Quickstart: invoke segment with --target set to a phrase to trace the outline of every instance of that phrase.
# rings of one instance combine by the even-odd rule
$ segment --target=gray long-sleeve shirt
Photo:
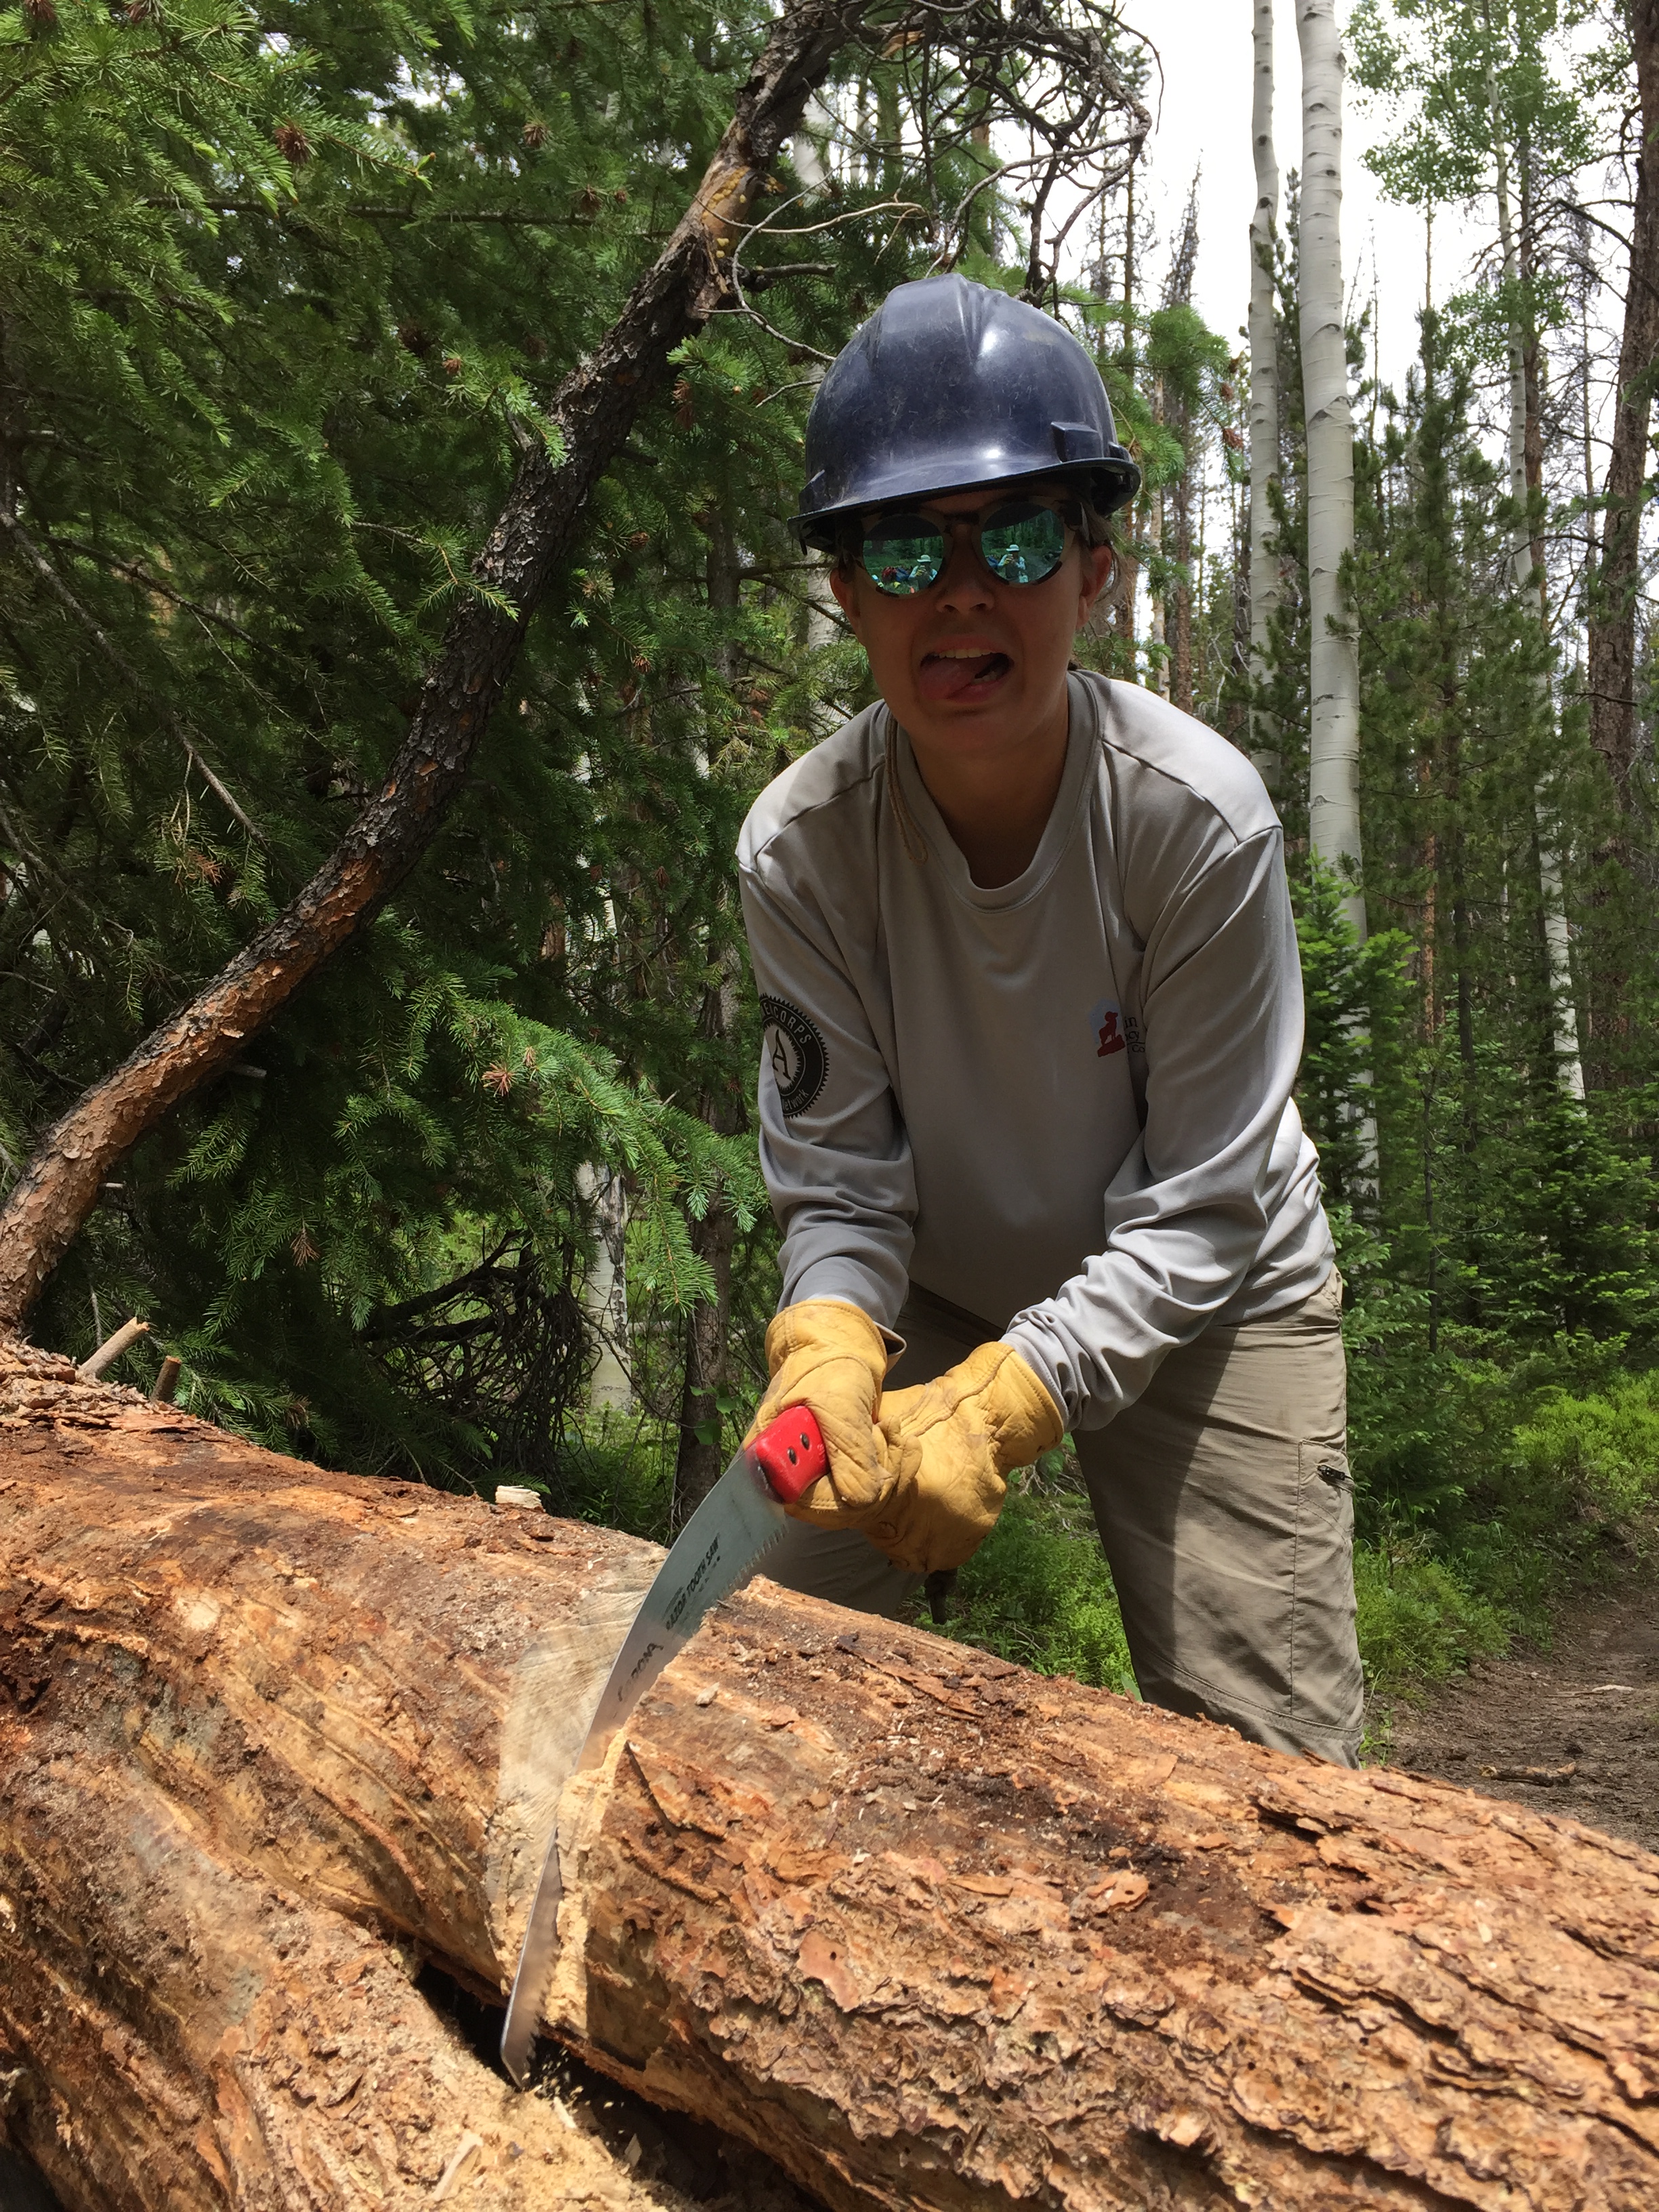
[[[1143,1391],[1164,1354],[1212,1326],[1260,1318],[1299,1302],[1325,1280],[1334,1260],[1313,1152],[1290,1095],[1304,1042],[1301,980],[1278,821],[1256,771],[1226,740],[1145,690],[1073,673],[1067,758],[1054,807],[1030,866],[1006,886],[979,888],[922,784],[908,740],[884,706],[867,709],[773,781],[747,817],[738,848],[744,915],[768,1029],[759,1089],[762,1166],[782,1229],[784,1298],[841,1297],[890,1326],[912,1282],[994,1323],[1042,1377],[1073,1426],[1101,1426]],[[886,788],[890,744],[909,836]]]

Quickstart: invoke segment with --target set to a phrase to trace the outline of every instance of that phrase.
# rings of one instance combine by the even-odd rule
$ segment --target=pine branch
[[[91,638],[96,647],[131,689],[154,705],[179,744],[211,789],[249,835],[263,846],[264,837],[193,742],[178,717],[154,696],[148,686],[15,517],[0,506],[0,526],[3,526],[51,592],[67,608]]]
[[[517,659],[530,617],[573,547],[594,488],[624,445],[678,345],[702,327],[727,290],[730,251],[764,186],[769,168],[841,49],[858,33],[871,0],[799,0],[780,17],[686,214],[593,354],[565,380],[548,412],[544,437],[523,455],[507,500],[471,568],[478,589],[459,604],[422,684],[416,712],[384,782],[310,883],[189,1004],[149,1036],[120,1067],[88,1090],[48,1132],[0,1209],[0,1322],[20,1322],[95,1204],[102,1180],[166,1113],[242,1055],[244,1046],[396,890],[429,847],[468,779],[472,759]],[[36,550],[60,598],[74,599]]]

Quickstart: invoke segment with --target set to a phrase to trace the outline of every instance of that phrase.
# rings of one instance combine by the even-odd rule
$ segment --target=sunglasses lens
[[[947,556],[945,536],[921,514],[901,514],[884,519],[866,534],[860,556],[865,572],[877,588],[892,596],[909,596],[928,589],[942,572]]]
[[[994,576],[1009,586],[1037,584],[1054,574],[1060,565],[1066,550],[1066,525],[1060,515],[1046,507],[1021,502],[998,508],[985,519],[981,535],[982,558]]]

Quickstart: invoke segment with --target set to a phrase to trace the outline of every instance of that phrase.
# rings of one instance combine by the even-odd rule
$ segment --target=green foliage
[[[1499,1608],[1472,1590],[1455,1569],[1419,1539],[1356,1546],[1354,1562],[1358,1634],[1368,1692],[1382,1698],[1421,1689],[1466,1668],[1472,1657],[1503,1652],[1509,1644],[1509,1622]]]
[[[1512,164],[1517,145],[1545,172],[1570,177],[1595,156],[1594,126],[1583,94],[1583,58],[1568,43],[1581,11],[1544,0],[1390,0],[1391,17],[1379,0],[1359,0],[1346,35],[1356,82],[1375,101],[1395,110],[1409,102],[1409,118],[1398,137],[1370,150],[1364,159],[1390,196],[1408,204],[1430,206],[1472,199],[1493,187],[1499,132]]]
[[[59,10],[0,11],[0,275],[6,466],[21,532],[0,542],[0,1170],[283,904],[331,848],[400,738],[415,686],[506,485],[515,437],[542,434],[541,406],[607,324],[687,200],[765,28],[765,11],[670,5],[494,19],[434,6],[108,9],[68,0]],[[187,1364],[196,1406],[321,1456],[476,1476],[502,1440],[431,1400],[438,1369],[374,1332],[510,1244],[532,1255],[546,1297],[569,1297],[591,1236],[576,1170],[599,1158],[627,1176],[636,1293],[671,1342],[714,1283],[697,1226],[725,1208],[757,1281],[766,1274],[769,1226],[742,1105],[757,1057],[730,857],[747,803],[860,678],[839,641],[802,652],[806,578],[779,520],[792,507],[806,392],[776,341],[732,315],[681,350],[672,384],[593,501],[583,548],[534,626],[473,781],[409,890],[269,1028],[240,1067],[169,1119],[112,1182],[33,1322],[43,1337],[83,1352],[103,1317],[141,1308]],[[811,273],[770,288],[769,312],[829,349],[904,267],[884,220],[860,218],[877,188],[844,193],[838,229],[767,243],[775,270],[811,255]],[[464,1300],[453,1328],[494,1326]]]
[[[1054,1451],[1036,1468],[1014,1478],[1006,1507],[993,1533],[961,1572],[945,1634],[1046,1674],[1066,1674],[1091,1685],[1133,1695],[1133,1680],[1115,1593],[1076,1462],[1064,1451]]]
[[[1292,881],[1291,891],[1304,991],[1306,1038],[1297,1094],[1304,1121],[1319,1149],[1326,1194],[1340,1206],[1364,1187],[1368,1173],[1365,1128],[1398,1094],[1402,1079],[1401,1029],[1409,994],[1403,967],[1411,943],[1405,932],[1381,930],[1360,943],[1344,911],[1344,881],[1316,855],[1304,878]]]
[[[1659,1501],[1659,1371],[1620,1378],[1605,1394],[1582,1397],[1564,1391],[1548,1395],[1530,1420],[1516,1430],[1513,1447],[1519,1480],[1549,1510],[1562,1508],[1580,1525],[1633,1537],[1640,1534],[1642,1519]]]
[[[0,476],[15,514],[0,550],[0,1174],[303,884],[386,767],[514,459],[684,207],[770,17],[685,0],[490,15],[437,0],[104,7],[0,7]],[[316,1457],[479,1486],[530,1474],[565,1510],[666,1536],[693,1305],[729,1296],[730,1369],[698,1418],[724,1454],[758,1387],[775,1248],[746,1120],[759,1041],[731,865],[738,821],[762,785],[868,695],[867,670],[787,533],[813,362],[934,251],[925,228],[986,165],[982,147],[911,166],[891,129],[899,72],[850,60],[882,139],[816,198],[781,164],[771,221],[745,249],[771,331],[726,310],[687,345],[592,503],[579,550],[535,622],[471,786],[413,882],[210,1089],[160,1127],[110,1185],[33,1325],[71,1352],[136,1308],[156,1325],[125,1371],[148,1380],[162,1345],[185,1358],[192,1407]],[[1275,520],[1285,589],[1261,682],[1238,672],[1237,542],[1181,566],[1143,530],[1133,544],[1160,594],[1192,593],[1197,706],[1236,736],[1248,704],[1271,720],[1309,1012],[1301,1109],[1321,1147],[1346,1274],[1363,1646],[1376,1686],[1432,1678],[1544,1614],[1562,1579],[1637,1539],[1653,1496],[1659,1256],[1650,1159],[1659,1114],[1652,821],[1618,817],[1589,743],[1577,679],[1511,589],[1508,493],[1481,434],[1481,382],[1514,318],[1547,337],[1565,281],[1528,232],[1520,289],[1486,285],[1424,324],[1421,361],[1399,394],[1362,385],[1352,600],[1360,630],[1367,943],[1308,854],[1305,515],[1291,182],[1279,257],[1283,453]],[[1623,46],[1591,55],[1553,1],[1366,3],[1350,33],[1359,81],[1412,110],[1376,163],[1389,191],[1422,205],[1491,193],[1501,134],[1532,220],[1585,156],[1587,98],[1619,88]],[[1054,1465],[1025,1481],[963,1578],[955,1633],[1037,1667],[1127,1687],[1121,1620],[1081,1491]],[[1125,440],[1171,503],[1219,441],[1233,488],[1243,459],[1238,365],[1190,308],[1124,297],[1101,264],[1054,303],[1095,348]],[[623,1173],[635,1423],[581,1415],[580,1286],[594,1234],[580,1172],[599,1160]],[[1541,860],[1561,857],[1589,1099],[1561,1094]],[[1025,279],[1019,206],[983,193],[964,270],[1014,289]],[[464,1350],[503,1344],[512,1309],[543,1399],[533,1419],[507,1379],[451,1387]],[[1146,672],[1149,645],[1101,626],[1081,650],[1119,675]]]
[[[641,1416],[589,1413],[568,1428],[557,1486],[549,1498],[552,1510],[664,1544],[672,1540],[676,1434],[672,1423]]]

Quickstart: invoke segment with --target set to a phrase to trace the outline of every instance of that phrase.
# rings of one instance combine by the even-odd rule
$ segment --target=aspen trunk
[[[1172,404],[1165,392],[1163,420],[1175,431],[1183,453],[1180,471],[1168,488],[1171,553],[1176,571],[1168,589],[1164,627],[1169,652],[1167,696],[1179,709],[1191,714],[1194,703],[1193,630],[1194,607],[1202,586],[1201,565],[1195,573],[1193,565],[1192,501],[1195,474],[1202,502],[1202,442],[1185,395],[1176,394]],[[1190,306],[1198,246],[1197,212],[1199,177],[1195,174],[1188,200],[1182,227],[1165,283],[1164,298],[1165,306]]]
[[[1231,1735],[757,1583],[711,1618],[637,1711],[605,1766],[562,1790],[591,1699],[658,1553],[617,1534],[299,1466],[16,1351],[0,1358],[0,2003],[7,2125],[77,2212],[425,2205],[467,2134],[478,2138],[462,2205],[668,2204],[568,2134],[546,2101],[514,2094],[442,2035],[406,1975],[421,1955],[492,1996],[511,1973],[542,1842],[559,1812],[567,1895],[547,2026],[616,2078],[759,2145],[836,2212],[1267,2206],[1646,2211],[1659,2199],[1659,1861],[1578,1826],[1399,1773],[1359,1774],[1263,1752]]]
[[[592,1260],[583,1282],[582,1302],[588,1327],[599,1351],[588,1388],[588,1406],[596,1412],[628,1413],[633,1409],[633,1382],[619,1347],[627,1347],[629,1340],[626,1266],[627,1190],[622,1174],[614,1168],[589,1163],[578,1169],[577,1191],[590,1212],[593,1238]]]
[[[1249,618],[1251,681],[1257,687],[1267,683],[1272,621],[1282,595],[1282,576],[1273,539],[1273,491],[1279,481],[1280,439],[1277,323],[1273,264],[1279,185],[1273,131],[1273,0],[1255,0],[1252,137],[1257,197],[1249,229],[1251,274],[1248,324],[1250,366],[1249,408]],[[1272,789],[1279,775],[1279,734],[1272,718],[1253,704],[1250,710],[1249,756]]]
[[[1302,68],[1303,173],[1299,252],[1299,306],[1308,464],[1308,552],[1310,638],[1310,830],[1314,852],[1340,871],[1347,884],[1344,906],[1360,939],[1366,935],[1365,905],[1358,875],[1362,852],[1359,805],[1358,640],[1343,592],[1340,571],[1355,543],[1352,434],[1346,360],[1340,230],[1343,56],[1332,0],[1297,0],[1297,17]]]
[[[1551,1005],[1551,1040],[1557,1082],[1566,1095],[1583,1102],[1584,1091],[1561,866],[1559,826],[1547,790],[1541,787],[1534,793],[1543,945]],[[1527,332],[1513,317],[1507,326],[1510,387],[1509,464],[1510,497],[1516,512],[1511,534],[1510,561],[1514,582],[1524,605],[1542,629],[1545,626],[1540,551],[1533,537],[1528,462],[1534,410],[1529,404]],[[1522,272],[1511,206],[1507,122],[1500,97],[1495,61],[1488,53],[1486,79],[1495,160],[1495,189],[1504,282],[1513,299]],[[1539,708],[1553,720],[1553,712],[1547,677],[1539,678]]]
[[[1357,629],[1346,600],[1341,572],[1354,547],[1354,471],[1340,240],[1342,88],[1346,67],[1332,0],[1297,0],[1297,15],[1302,70],[1303,169],[1298,259],[1298,302],[1306,446],[1310,649],[1309,824],[1312,852],[1337,870],[1345,882],[1344,910],[1362,943],[1368,928],[1363,884],[1359,771],[1359,672]],[[1361,1185],[1374,1191],[1378,1170],[1376,1125],[1370,1111],[1358,1111]]]

